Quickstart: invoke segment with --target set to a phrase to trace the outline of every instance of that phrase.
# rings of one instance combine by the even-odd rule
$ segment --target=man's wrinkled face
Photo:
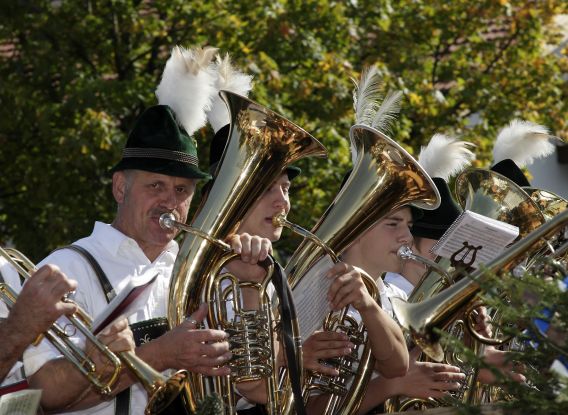
[[[162,229],[159,223],[160,216],[164,213],[173,213],[178,221],[183,222],[187,221],[187,216],[191,201],[195,191],[197,180],[160,174],[138,170],[117,171],[113,177],[113,194],[119,206],[115,226],[124,233],[138,242],[141,247],[165,247],[177,234],[176,230]]]
[[[241,224],[238,231],[240,233],[246,233],[270,239],[273,242],[279,239],[282,231],[282,227],[275,227],[272,223],[272,218],[277,214],[282,212],[288,214],[290,207],[289,193],[290,183],[287,174],[282,174],[264,193],[249,212]]]

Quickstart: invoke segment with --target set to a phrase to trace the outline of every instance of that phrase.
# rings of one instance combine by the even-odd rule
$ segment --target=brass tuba
[[[436,209],[439,205],[439,194],[431,179],[420,166],[402,147],[380,132],[364,125],[354,125],[350,131],[350,139],[357,155],[353,170],[345,184],[326,211],[312,230],[315,237],[305,239],[296,250],[286,266],[290,285],[296,287],[312,267],[327,254],[334,256],[341,254],[346,248],[387,213],[409,204],[426,209]],[[325,414],[350,414],[356,412],[362,400],[374,363],[365,327],[348,316],[346,309],[335,313],[330,313],[325,320],[324,329],[344,332],[355,345],[354,355],[339,359],[339,377],[328,377],[313,372],[305,379],[303,395],[308,399],[315,389],[329,394]],[[366,278],[365,282],[369,293],[377,299],[378,291],[373,278]],[[291,412],[291,398],[289,396],[284,414]],[[353,373],[353,367],[358,363],[357,373]],[[351,387],[347,384],[352,380]]]
[[[231,116],[229,139],[218,167],[216,176],[207,197],[201,204],[191,226],[200,231],[202,236],[192,232],[186,233],[174,266],[170,288],[168,310],[168,319],[171,327],[177,326],[202,303],[210,305],[206,323],[207,327],[228,331],[233,355],[230,377],[208,377],[191,373],[194,396],[199,399],[216,392],[223,399],[226,413],[235,413],[233,383],[263,379],[267,381],[268,395],[267,411],[272,414],[280,413],[281,395],[279,390],[275,351],[275,323],[272,311],[275,305],[266,290],[271,278],[269,274],[262,284],[251,287],[249,283],[244,285],[258,290],[260,310],[246,310],[234,309],[234,319],[227,319],[227,303],[230,298],[237,305],[243,285],[235,276],[220,273],[226,263],[236,256],[216,244],[213,240],[222,240],[237,229],[240,222],[259,197],[284,170],[286,166],[304,157],[326,155],[324,147],[306,131],[272,111],[246,98],[227,91],[221,91],[220,95],[227,105]],[[293,320],[292,328],[296,354],[301,356],[297,321]],[[224,289],[224,281],[228,282],[228,288]]]
[[[546,219],[540,207],[527,192],[505,176],[490,170],[472,168],[464,171],[456,178],[455,187],[456,197],[462,208],[467,209],[491,218],[517,226],[519,230],[519,236],[517,240],[522,238],[545,223]],[[487,345],[498,345],[503,343],[506,339],[493,338],[493,339],[483,336],[473,329],[473,320],[469,314],[475,308],[474,304],[470,304],[462,321],[466,326],[470,335],[480,342]],[[546,241],[542,240],[527,251],[524,260],[528,261],[533,256],[538,254],[546,246]]]

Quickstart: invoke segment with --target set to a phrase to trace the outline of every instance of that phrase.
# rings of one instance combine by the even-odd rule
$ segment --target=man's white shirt
[[[174,264],[179,248],[175,241],[171,242],[155,261],[150,261],[136,242],[108,224],[96,222],[92,233],[89,237],[78,240],[75,244],[85,248],[97,261],[107,276],[117,295],[125,287],[130,279],[151,272],[158,274],[150,293],[147,303],[128,318],[130,324],[167,315],[167,298],[169,291],[169,283]],[[106,297],[98,278],[90,265],[82,255],[69,249],[53,252],[39,264],[56,264],[67,277],[77,281],[78,285],[74,300],[94,319],[108,306]],[[48,361],[60,356],[59,352],[44,340],[38,347],[29,347],[24,354],[24,364],[27,375],[31,376]],[[131,387],[131,414],[143,414],[147,401],[147,392],[137,383]],[[83,411],[72,412],[76,414],[114,415],[114,399]],[[85,341],[82,336],[78,335],[73,338],[74,342],[84,347]]]

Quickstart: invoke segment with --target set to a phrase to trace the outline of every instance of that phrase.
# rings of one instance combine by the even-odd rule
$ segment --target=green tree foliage
[[[299,163],[305,173],[295,181],[293,220],[310,228],[335,195],[344,173],[349,169],[348,132],[353,120],[351,78],[356,78],[364,65],[375,64],[382,70],[387,87],[403,89],[406,98],[394,138],[414,153],[436,132],[452,133],[479,144],[478,165],[488,166],[492,141],[500,127],[516,116],[545,124],[559,136],[568,136],[566,106],[568,62],[565,49],[552,53],[548,45],[558,45],[558,28],[551,24],[555,15],[567,12],[564,1],[423,1],[353,0],[349,1],[289,0],[190,1],[186,0],[81,0],[1,0],[0,49],[0,238],[38,259],[54,248],[89,233],[94,220],[111,220],[114,211],[108,171],[117,160],[132,123],[145,107],[157,103],[153,94],[172,46],[213,45],[230,54],[238,67],[254,75],[255,85],[251,97],[303,126],[325,144],[331,156],[326,160],[306,160]],[[201,157],[206,164],[210,130],[199,132]],[[293,250],[293,239],[279,246],[283,253]]]

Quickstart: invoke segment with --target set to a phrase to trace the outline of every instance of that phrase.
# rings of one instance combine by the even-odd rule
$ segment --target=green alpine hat
[[[123,170],[130,169],[142,170],[172,176],[194,179],[210,179],[211,177],[208,173],[201,171],[198,166],[198,161],[196,143],[176,121],[174,113],[168,105],[156,105],[146,109],[136,122],[135,126],[130,133],[120,161],[111,171],[112,173]]]
[[[452,224],[460,215],[462,211],[461,207],[454,201],[449,187],[446,181],[442,178],[438,177],[431,178],[439,191],[441,201],[440,206],[434,210],[422,210],[422,218],[415,218],[411,231],[413,237],[422,237],[437,240],[439,240],[446,231],[450,228]]]

